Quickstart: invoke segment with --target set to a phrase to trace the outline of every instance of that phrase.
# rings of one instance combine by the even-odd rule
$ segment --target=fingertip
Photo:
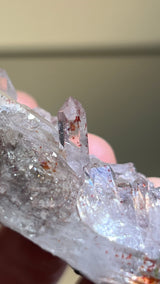
[[[38,105],[34,98],[29,95],[26,93],[21,91],[17,91],[17,95],[18,95],[17,101],[21,104],[23,104],[33,109],[34,108],[38,106]]]
[[[149,177],[148,179],[153,183],[155,187],[160,187],[160,178],[154,177]]]
[[[104,162],[113,164],[116,163],[116,157],[114,151],[110,145],[110,144],[100,137],[93,134],[88,134],[89,144],[89,153],[92,155],[94,155],[99,159]]]

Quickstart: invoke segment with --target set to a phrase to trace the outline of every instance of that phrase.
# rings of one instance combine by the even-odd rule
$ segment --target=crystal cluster
[[[137,173],[132,163],[112,165],[106,164],[88,154],[88,143],[86,117],[85,111],[77,100],[70,97],[59,111],[57,117],[53,117],[45,111],[39,108],[32,110],[27,107],[16,102],[16,92],[5,72],[0,69],[0,200],[0,222],[13,229],[51,253],[58,256],[95,283],[123,283],[160,283],[160,188],[154,188],[153,184],[147,180],[144,175]]]

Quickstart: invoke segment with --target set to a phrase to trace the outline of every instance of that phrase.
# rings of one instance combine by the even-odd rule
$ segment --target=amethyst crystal
[[[132,163],[112,165],[106,164],[88,154],[88,143],[86,117],[84,109],[78,101],[72,98],[68,99],[60,110],[57,117],[53,117],[45,111],[39,108],[32,110],[27,107],[16,102],[16,92],[5,72],[1,69],[0,74],[0,201],[0,220],[4,225],[13,229],[51,253],[58,256],[95,283],[152,283],[160,282],[160,188],[155,188],[144,175],[137,173]]]

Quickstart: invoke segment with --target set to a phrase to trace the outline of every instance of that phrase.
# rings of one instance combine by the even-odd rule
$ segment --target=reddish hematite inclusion
[[[69,97],[69,98],[60,109],[58,113],[59,138],[60,144],[61,149],[64,151],[67,161],[71,167],[72,168],[80,173],[80,175],[83,170],[83,169],[89,162],[88,140],[87,127],[86,114],[81,104],[75,99],[71,97]]]

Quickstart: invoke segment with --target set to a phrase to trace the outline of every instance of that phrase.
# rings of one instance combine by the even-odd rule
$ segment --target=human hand
[[[0,231],[0,283],[7,284],[50,284],[56,283],[59,278],[63,272],[65,268],[65,263],[56,257],[53,256],[49,253],[39,248],[39,247],[12,230],[3,227]],[[114,152],[110,145],[105,141],[103,139],[92,134],[89,134],[89,147],[90,153],[96,156],[105,162],[112,163],[116,163],[116,160]],[[19,102],[27,105],[32,108],[36,107],[37,105],[34,99],[27,95],[21,92],[18,92],[18,100]],[[160,186],[160,179],[156,178],[151,178],[152,182],[154,182],[156,186]],[[84,278],[80,280],[79,284],[87,284],[92,283]]]

